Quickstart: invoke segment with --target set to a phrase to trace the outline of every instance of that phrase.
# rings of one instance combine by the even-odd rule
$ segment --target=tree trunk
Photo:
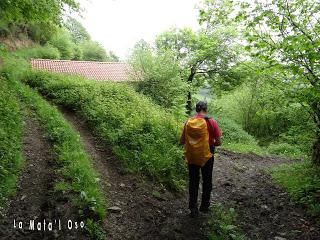
[[[192,98],[191,91],[188,92],[186,108],[186,113],[189,115],[191,115],[192,109]],[[191,86],[193,79],[196,73],[196,69],[194,65],[193,67],[190,68],[191,72],[188,78],[188,80],[187,80],[189,85]]]
[[[317,138],[313,146],[312,159],[313,163],[317,166],[320,166],[320,135],[318,134]]]
[[[188,115],[189,116],[191,115],[192,109],[192,98],[190,90],[188,93],[187,102],[186,108],[186,112]]]

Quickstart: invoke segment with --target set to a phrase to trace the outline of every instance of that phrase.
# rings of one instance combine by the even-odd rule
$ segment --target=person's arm
[[[221,139],[221,131],[216,121],[212,119],[210,119],[210,122],[213,128],[213,133],[212,137],[213,135],[214,146],[220,146],[222,144]]]

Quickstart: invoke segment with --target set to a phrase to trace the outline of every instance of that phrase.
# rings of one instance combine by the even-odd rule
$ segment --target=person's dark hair
[[[202,110],[205,112],[207,112],[207,103],[203,101],[199,101],[196,105],[196,112],[200,112]]]

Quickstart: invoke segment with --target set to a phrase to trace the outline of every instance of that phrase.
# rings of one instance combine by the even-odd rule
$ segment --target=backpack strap
[[[210,117],[209,118],[206,114],[206,116],[204,116],[204,118],[209,126],[210,130],[213,132],[214,131],[213,127],[209,121]]]

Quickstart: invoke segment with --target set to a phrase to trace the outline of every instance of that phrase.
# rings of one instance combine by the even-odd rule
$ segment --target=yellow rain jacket
[[[185,126],[185,157],[188,163],[197,165],[202,167],[213,155],[210,151],[209,142],[209,134],[206,120],[203,118],[199,118],[193,117],[195,118],[190,118],[187,122]]]

